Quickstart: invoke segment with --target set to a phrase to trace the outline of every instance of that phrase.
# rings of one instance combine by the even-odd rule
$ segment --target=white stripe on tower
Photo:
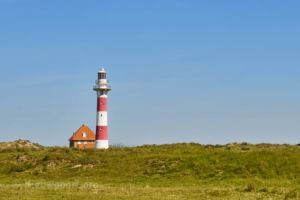
[[[107,94],[109,90],[110,92],[110,87],[106,78],[106,73],[104,69],[101,69],[98,74],[98,80],[96,81],[96,85],[94,89],[97,93],[97,111],[96,132],[96,148],[99,149],[106,149],[109,147],[108,140],[108,127],[107,106]]]

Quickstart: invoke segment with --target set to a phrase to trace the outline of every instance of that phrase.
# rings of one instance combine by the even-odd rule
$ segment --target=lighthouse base
[[[108,149],[109,148],[108,141],[109,140],[96,140],[95,146],[96,144],[95,148],[96,146],[96,149]]]

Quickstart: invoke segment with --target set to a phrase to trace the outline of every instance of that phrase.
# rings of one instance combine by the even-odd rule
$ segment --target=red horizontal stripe
[[[100,111],[107,111],[107,98],[99,97],[98,96],[97,103],[97,109],[98,113]]]
[[[106,126],[97,126],[96,129],[96,140],[108,140],[108,127]]]

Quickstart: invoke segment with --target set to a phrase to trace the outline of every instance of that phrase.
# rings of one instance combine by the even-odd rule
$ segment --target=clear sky
[[[115,144],[134,145],[185,142],[210,143],[214,144],[246,141],[253,143],[267,142],[274,143],[300,143],[300,0],[261,0],[245,1],[235,0],[193,0],[188,1],[170,0],[105,1],[95,0],[0,0],[0,141],[14,140],[19,138],[27,139],[46,145],[68,145],[68,139],[83,123],[88,125],[94,130],[96,118],[96,95],[92,88],[101,65],[105,66],[113,89],[109,96],[109,131],[110,143]]]

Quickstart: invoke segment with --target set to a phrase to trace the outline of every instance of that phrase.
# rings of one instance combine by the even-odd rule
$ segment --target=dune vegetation
[[[9,145],[2,149],[0,144],[0,199],[121,199],[300,199],[300,146],[296,145],[251,144],[203,145],[191,143],[160,145],[148,145],[137,147],[117,147],[106,150],[81,150],[57,147],[42,147],[37,144],[38,148],[30,146]]]

